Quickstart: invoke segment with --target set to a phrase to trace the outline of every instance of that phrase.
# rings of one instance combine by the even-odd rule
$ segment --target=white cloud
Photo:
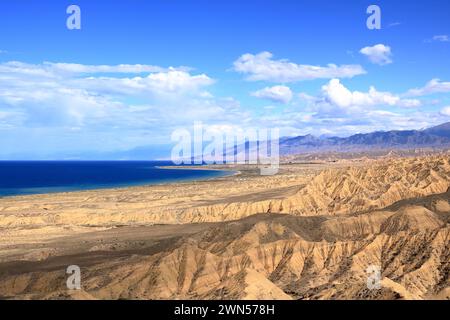
[[[45,62],[41,64],[31,64],[18,61],[8,61],[0,64],[0,74],[22,74],[26,75],[53,78],[63,78],[80,75],[93,74],[100,74],[104,73],[113,74],[138,74],[163,73],[173,71],[179,71],[188,72],[191,70],[186,67],[172,68],[174,67],[165,68],[157,66],[137,64],[101,65],[87,65],[71,63],[61,63]]]
[[[147,97],[152,96],[168,96],[193,95],[211,99],[212,95],[208,92],[203,90],[203,88],[212,85],[215,81],[204,74],[192,75],[189,72],[172,70],[167,72],[152,73],[145,77],[122,78],[112,77],[91,77],[72,80],[73,85],[79,87],[97,91],[102,93],[143,96]]]
[[[443,82],[439,80],[441,79],[432,79],[432,80],[428,82],[425,86],[421,88],[417,88],[409,90],[406,95],[409,96],[423,96],[438,93],[446,93],[450,92],[450,82]]]
[[[11,61],[9,62],[5,62],[0,64],[0,76],[3,78],[8,76],[12,77],[13,76],[23,75],[37,77],[55,78],[57,74],[55,74],[42,65],[37,65],[25,63],[17,61]]]
[[[324,112],[324,110],[318,110],[315,112],[294,110],[278,115],[272,113],[265,117],[258,118],[262,124],[271,126],[275,125],[280,127],[283,132],[289,132],[286,134],[302,135],[311,134],[316,136],[322,134],[330,135],[347,136],[358,133],[364,133],[385,130],[403,130],[418,129],[440,124],[448,120],[448,118],[435,112],[422,112],[418,110],[414,110],[405,114],[401,112],[396,112],[375,108],[367,110],[355,110],[358,112],[346,113],[341,113],[335,110],[332,112]]]
[[[146,65],[129,65],[123,64],[115,66],[99,65],[87,65],[63,63],[55,63],[31,64],[14,61],[0,64],[0,105],[2,112],[11,111],[21,114],[23,125],[30,126],[82,126],[93,125],[98,122],[103,124],[115,122],[129,125],[142,124],[143,120],[135,118],[130,109],[130,101],[137,101],[142,105],[154,104],[160,107],[158,111],[152,110],[153,114],[158,113],[159,117],[167,111],[173,117],[172,108],[196,105],[202,106],[203,100],[214,99],[204,88],[215,82],[205,74],[192,74],[188,71],[172,68],[168,69]],[[131,73],[148,73],[144,76],[128,77],[123,75]],[[187,114],[183,112],[176,115],[182,119]],[[100,74],[107,73],[107,77]]]
[[[252,93],[251,95],[258,98],[267,99],[271,101],[278,102],[286,104],[290,102],[292,100],[293,94],[290,88],[286,86],[274,86],[272,87],[267,87],[261,90]]]
[[[205,74],[196,75],[192,75],[184,71],[170,71],[168,72],[162,72],[151,74],[145,79],[146,84],[152,88],[162,91],[167,91],[171,92],[180,91],[185,91],[196,90],[200,87],[209,86],[215,82]]]
[[[128,65],[124,64],[115,66],[99,65],[87,65],[63,63],[56,63],[30,64],[14,61],[0,64],[0,81],[5,81],[7,85],[27,86],[30,83],[39,79],[39,88],[58,87],[64,85],[89,90],[104,89],[110,92],[127,93],[143,91],[154,91],[171,93],[176,92],[196,91],[202,87],[210,86],[215,81],[204,74],[193,75],[183,69],[169,68],[167,69],[160,67],[145,65]],[[133,77],[107,76],[95,76],[99,73],[117,74],[124,73],[145,73],[149,75],[143,77],[139,76]],[[11,80],[10,84],[5,80]]]
[[[449,42],[450,40],[448,35],[436,35],[432,37],[434,41],[445,42]]]
[[[209,125],[233,124],[235,126],[253,126],[252,114],[240,107],[240,102],[228,97],[222,98],[215,97],[205,90],[215,82],[207,74],[194,73],[185,68],[154,68],[155,72],[141,74],[141,71],[153,70],[153,67],[136,65],[102,66],[45,63],[39,64],[31,64],[20,62],[0,63],[0,134],[0,157],[7,158],[11,155],[25,153],[29,157],[51,157],[56,154],[70,157],[78,152],[82,154],[101,151],[116,151],[155,144],[170,144],[170,133],[177,128],[190,128],[195,121],[201,121]]]
[[[441,111],[440,113],[445,116],[446,116],[450,117],[450,106],[446,106],[448,107],[444,107]]]
[[[402,25],[402,23],[400,22],[393,22],[389,24],[388,23],[388,28],[396,27]]]
[[[422,102],[420,100],[416,99],[401,99],[398,106],[406,108],[416,108],[422,106]]]
[[[424,104],[418,99],[406,99],[401,95],[389,92],[381,92],[372,87],[366,91],[353,91],[346,87],[337,79],[333,79],[323,86],[322,92],[315,97],[304,93],[297,96],[302,99],[302,103],[298,105],[293,103],[280,114],[270,113],[259,119],[262,124],[267,126],[274,125],[279,126],[283,132],[292,132],[297,135],[311,134],[316,135],[323,134],[345,136],[357,133],[362,133],[383,130],[403,130],[418,129],[435,125],[448,121],[448,117],[442,113],[431,110],[426,112],[427,108],[414,108]],[[403,108],[411,108],[406,110]]]
[[[146,73],[163,72],[168,69],[157,66],[137,64],[132,65],[128,64],[110,65],[87,65],[71,63],[58,63],[44,62],[43,67],[45,67],[56,72],[83,73]]]
[[[368,58],[372,63],[380,65],[385,65],[389,64],[393,62],[391,58],[392,54],[391,49],[390,47],[382,44],[380,44],[374,45],[376,46],[361,48],[360,53],[368,57]]]
[[[312,102],[316,101],[317,98],[316,97],[303,92],[302,92],[298,94],[298,98],[307,102]]]
[[[252,81],[267,81],[284,83],[308,80],[320,79],[343,78],[349,78],[366,73],[364,69],[358,65],[344,65],[338,66],[331,63],[325,67],[321,66],[305,65],[296,64],[287,60],[272,60],[273,55],[269,52],[263,52],[255,55],[251,54],[244,54],[234,62],[234,70],[247,75],[247,80]]]
[[[422,113],[411,110],[404,112],[389,107],[417,107],[421,101],[386,92],[379,92],[373,87],[367,92],[351,91],[336,78],[328,82],[318,96],[298,94],[299,99],[295,98],[290,88],[282,85],[267,87],[252,94],[262,98],[287,103],[291,101],[281,112],[265,112],[263,117],[253,118],[252,109],[243,110],[239,102],[231,98],[216,98],[206,91],[215,81],[207,75],[190,71],[186,68],[165,68],[147,65],[130,65],[104,66],[57,63],[28,64],[21,62],[0,63],[0,142],[3,148],[0,155],[7,152],[29,150],[40,150],[44,144],[48,150],[57,150],[78,148],[82,150],[113,150],[151,144],[155,139],[161,143],[168,143],[171,130],[181,127],[189,129],[196,120],[223,131],[243,127],[262,127],[271,128],[278,125],[283,132],[342,134],[393,128],[424,127],[448,119],[443,112]],[[434,90],[442,90],[443,83],[437,80],[430,87]],[[271,61],[278,65],[290,65],[288,61]],[[38,139],[27,138],[32,132]],[[282,76],[292,79],[293,74]]]
[[[351,91],[342,84],[339,79],[333,79],[327,84],[322,87],[322,94],[326,101],[331,104],[340,108],[370,107],[380,105],[403,107],[417,107],[421,105],[420,100],[410,99],[402,99],[398,96],[388,92],[380,92],[371,86],[368,92]]]

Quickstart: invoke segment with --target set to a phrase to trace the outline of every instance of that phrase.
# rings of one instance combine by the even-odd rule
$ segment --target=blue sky
[[[0,2],[0,158],[61,158],[124,150],[143,146],[169,144],[171,132],[178,128],[191,128],[196,120],[216,130],[232,131],[244,127],[280,128],[282,135],[346,135],[377,130],[416,129],[450,121],[450,4],[447,0],[431,1],[338,1],[322,0],[308,1],[258,0],[238,1],[142,0],[120,1],[83,0],[63,1],[34,1],[17,0]],[[366,8],[375,3],[381,8],[382,30],[368,30]],[[81,7],[81,30],[68,30],[66,9],[71,3]]]

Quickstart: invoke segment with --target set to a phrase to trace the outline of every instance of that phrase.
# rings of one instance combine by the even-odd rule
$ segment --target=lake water
[[[180,169],[169,169],[157,168],[161,166],[169,166],[173,164],[169,161],[0,161],[0,196],[8,196],[86,190],[158,184],[176,182],[208,179],[232,174],[231,172],[210,170]]]

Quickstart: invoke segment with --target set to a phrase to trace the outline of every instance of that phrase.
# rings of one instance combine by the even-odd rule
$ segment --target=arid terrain
[[[392,157],[351,159],[335,158],[322,161],[289,158],[276,176],[260,176],[257,168],[229,167],[240,174],[213,180],[154,186],[15,197],[0,199],[0,297],[4,299],[450,299],[450,157],[449,153],[425,156]],[[82,290],[68,290],[66,268],[76,264],[81,268]],[[381,270],[381,288],[369,289],[367,285],[367,267],[376,266]]]

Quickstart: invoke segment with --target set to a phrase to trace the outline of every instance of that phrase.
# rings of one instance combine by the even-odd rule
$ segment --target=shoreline
[[[224,177],[237,176],[242,174],[242,171],[227,167],[219,168],[215,168],[207,167],[210,165],[204,165],[199,167],[195,166],[156,166],[155,168],[161,169],[180,170],[185,170],[189,169],[190,170],[211,171],[217,171],[228,172],[231,174],[227,175],[221,176],[208,179],[206,180],[212,180]]]

